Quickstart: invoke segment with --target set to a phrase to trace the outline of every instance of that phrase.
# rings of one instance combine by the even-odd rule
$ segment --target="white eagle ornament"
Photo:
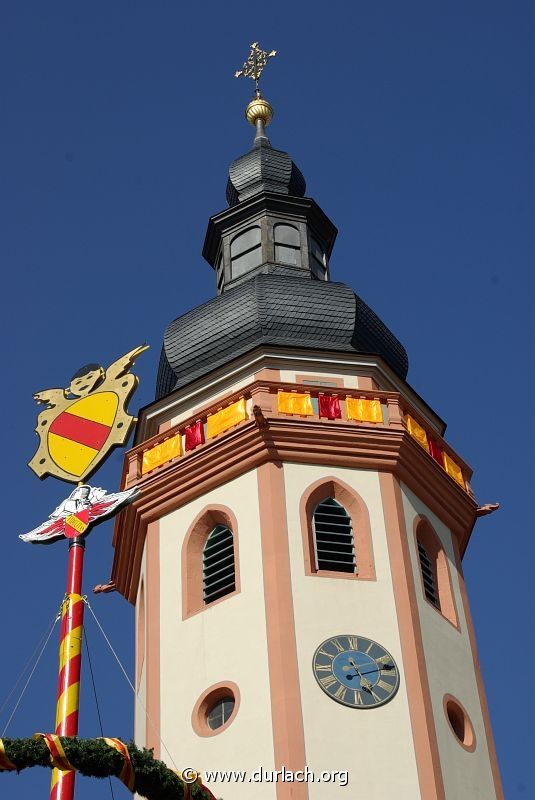
[[[18,537],[25,542],[48,544],[62,538],[72,539],[76,537],[86,535],[92,527],[113,516],[139,496],[140,492],[137,487],[120,492],[108,494],[105,489],[82,484],[74,490],[49,516],[48,520],[29,532]]]

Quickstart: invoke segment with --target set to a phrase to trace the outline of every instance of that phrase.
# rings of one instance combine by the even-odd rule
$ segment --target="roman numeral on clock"
[[[328,652],[322,648],[318,652],[332,660],[334,659],[335,655]]]
[[[382,689],[390,693],[393,689],[393,685],[389,684],[381,679],[377,682],[377,686]]]
[[[334,697],[338,699],[343,701],[345,698],[347,691],[347,689],[342,685],[341,684],[335,693],[334,692]]]
[[[330,675],[324,677],[320,679],[321,684],[326,688],[329,688],[338,682],[334,676]]]

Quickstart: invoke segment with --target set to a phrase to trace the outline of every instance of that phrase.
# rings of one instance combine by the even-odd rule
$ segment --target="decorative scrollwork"
[[[258,92],[258,82],[261,75],[267,64],[268,60],[277,54],[276,49],[268,52],[261,49],[258,42],[251,43],[251,51],[241,70],[235,72],[235,77],[249,77],[255,81],[255,87]]]

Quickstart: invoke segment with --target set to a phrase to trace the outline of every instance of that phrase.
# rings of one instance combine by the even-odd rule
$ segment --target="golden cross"
[[[241,70],[234,73],[236,78],[241,76],[252,78],[255,82],[255,86],[257,94],[259,93],[258,81],[266,65],[269,58],[274,57],[277,53],[276,49],[270,52],[264,51],[260,48],[258,42],[251,43],[251,50],[249,55]]]

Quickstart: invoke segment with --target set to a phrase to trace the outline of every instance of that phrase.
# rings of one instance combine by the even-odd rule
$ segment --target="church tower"
[[[231,163],[226,191],[228,207],[210,219],[202,253],[214,271],[217,297],[170,322],[165,332],[154,402],[141,410],[134,446],[126,455],[121,488],[140,487],[141,497],[122,514],[115,529],[113,577],[118,589],[136,608],[136,742],[181,769],[245,771],[244,780],[209,782],[209,789],[226,800],[330,800],[341,797],[447,800],[503,797],[464,583],[461,561],[479,510],[470,488],[471,469],[444,439],[445,424],[407,382],[408,356],[395,335],[352,289],[331,279],[330,261],[337,230],[317,203],[306,195],[305,178],[288,154],[272,146],[265,131],[273,109],[258,93],[246,112],[256,131],[252,149]]]

